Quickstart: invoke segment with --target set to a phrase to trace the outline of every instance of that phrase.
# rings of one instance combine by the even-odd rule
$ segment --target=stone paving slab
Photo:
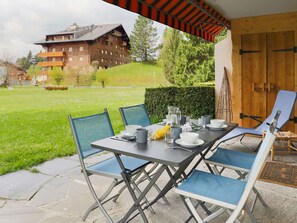
[[[38,222],[42,219],[46,218],[46,214],[45,211],[35,207],[31,207],[23,206],[21,207],[1,208],[0,211],[0,222],[3,223],[33,223]]]
[[[40,165],[36,166],[36,169],[40,171],[41,173],[53,176],[64,173],[79,166],[80,165],[78,161],[68,159],[64,158],[58,158],[51,160]]]
[[[19,171],[17,172],[11,173],[1,176],[0,177],[0,196],[1,198],[12,199],[18,199],[22,200],[23,199],[28,200],[39,190],[41,186],[51,179],[51,177],[43,174],[37,173],[32,173],[28,171]]]
[[[36,206],[41,206],[55,201],[59,201],[63,199],[65,199],[68,188],[71,180],[66,178],[58,177],[52,179],[38,191],[38,193],[30,200],[29,205]]]

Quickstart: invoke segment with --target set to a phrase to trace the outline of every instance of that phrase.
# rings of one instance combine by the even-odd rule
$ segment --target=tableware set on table
[[[149,130],[142,127],[143,126],[137,125],[127,125],[125,129],[125,131],[123,131],[121,135],[121,139],[127,140],[130,141],[136,141],[136,143],[147,143],[149,132]]]
[[[125,129],[122,133],[120,139],[131,141],[135,141],[140,144],[147,143],[148,140],[155,140],[164,139],[167,144],[172,144],[172,148],[176,148],[180,147],[187,148],[194,148],[204,143],[203,139],[199,139],[199,134],[194,132],[190,124],[200,127],[199,131],[200,130],[222,130],[227,127],[224,120],[220,119],[210,119],[210,115],[204,115],[197,119],[192,119],[188,116],[182,116],[179,108],[174,106],[168,106],[168,115],[166,115],[166,122],[165,126],[159,129],[153,134],[151,130],[146,129],[139,125],[127,125]]]
[[[169,125],[170,127],[165,134],[165,143],[172,143],[174,149],[177,145],[186,148],[194,148],[204,143],[203,139],[199,139],[199,134],[192,131],[199,130],[205,130],[205,131],[209,130],[218,131],[223,130],[228,127],[225,123],[225,120],[219,119],[211,119],[211,115],[204,115],[200,117],[202,118],[196,119],[192,119],[188,116],[182,116],[179,108],[172,106],[168,106],[168,114],[166,117],[166,125]]]

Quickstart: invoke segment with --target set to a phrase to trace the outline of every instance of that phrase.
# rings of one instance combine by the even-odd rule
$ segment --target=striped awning
[[[222,15],[212,8],[202,0],[102,0],[104,1],[118,6],[125,9],[139,14],[143,16],[177,29],[197,36],[209,41],[214,42],[215,36],[219,34],[225,27],[230,28],[230,22],[222,16]]]

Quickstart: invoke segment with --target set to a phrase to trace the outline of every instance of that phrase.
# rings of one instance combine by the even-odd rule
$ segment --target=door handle
[[[260,91],[264,92],[265,90],[265,83],[252,83],[252,89],[256,92],[262,92]]]
[[[276,86],[274,84],[268,83],[267,86],[267,91],[270,92],[275,91],[276,90]]]

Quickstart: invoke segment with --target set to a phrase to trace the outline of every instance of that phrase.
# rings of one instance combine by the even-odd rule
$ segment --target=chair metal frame
[[[251,218],[253,222],[257,221],[247,207],[246,202],[250,193],[253,188],[258,176],[272,146],[275,140],[276,136],[274,135],[280,111],[277,112],[270,126],[270,128],[261,145],[251,169],[248,174],[246,181],[230,178],[223,176],[206,172],[195,170],[190,177],[183,182],[175,191],[183,197],[191,213],[198,223],[205,223],[227,211],[230,216],[225,223],[241,222],[237,218],[243,208]],[[192,203],[191,199],[197,200],[201,203],[207,202],[220,207],[220,208],[202,220],[201,216],[196,211],[197,206]]]
[[[112,157],[99,162],[92,165],[87,166],[84,161],[87,158],[94,155],[99,154],[103,150],[95,149],[91,148],[91,142],[93,141],[103,139],[98,135],[97,139],[93,139],[89,142],[81,142],[79,134],[77,130],[77,122],[78,122],[90,119],[93,120],[92,124],[97,125],[96,121],[102,116],[105,120],[104,126],[100,126],[98,121],[98,129],[103,128],[107,129],[110,132],[104,137],[110,137],[114,135],[114,132],[110,120],[107,109],[104,109],[103,113],[87,116],[82,117],[74,118],[70,115],[68,117],[71,129],[74,139],[79,159],[81,166],[81,170],[84,175],[86,181],[89,189],[95,201],[87,210],[83,216],[81,220],[85,221],[91,211],[92,211],[98,207],[106,218],[107,222],[112,223],[113,221],[103,206],[107,202],[111,200],[116,201],[116,200],[124,190],[126,188],[125,186],[120,189],[117,194],[107,199],[108,196],[116,186],[124,182],[121,173],[121,169],[117,160],[115,157]],[[131,157],[123,156],[122,157],[123,162],[128,163],[131,168],[129,172],[131,176],[131,183],[135,191],[139,194],[141,194],[141,190],[138,188],[136,180],[140,177],[142,173],[148,174],[145,171],[145,167],[151,162]],[[99,198],[96,192],[89,177],[92,175],[99,175],[112,178],[114,179],[106,191]],[[148,199],[144,198],[145,203],[149,204],[147,200]],[[91,127],[88,131],[95,131]],[[83,148],[84,146],[88,146],[88,149]],[[154,213],[153,209],[150,210]]]

